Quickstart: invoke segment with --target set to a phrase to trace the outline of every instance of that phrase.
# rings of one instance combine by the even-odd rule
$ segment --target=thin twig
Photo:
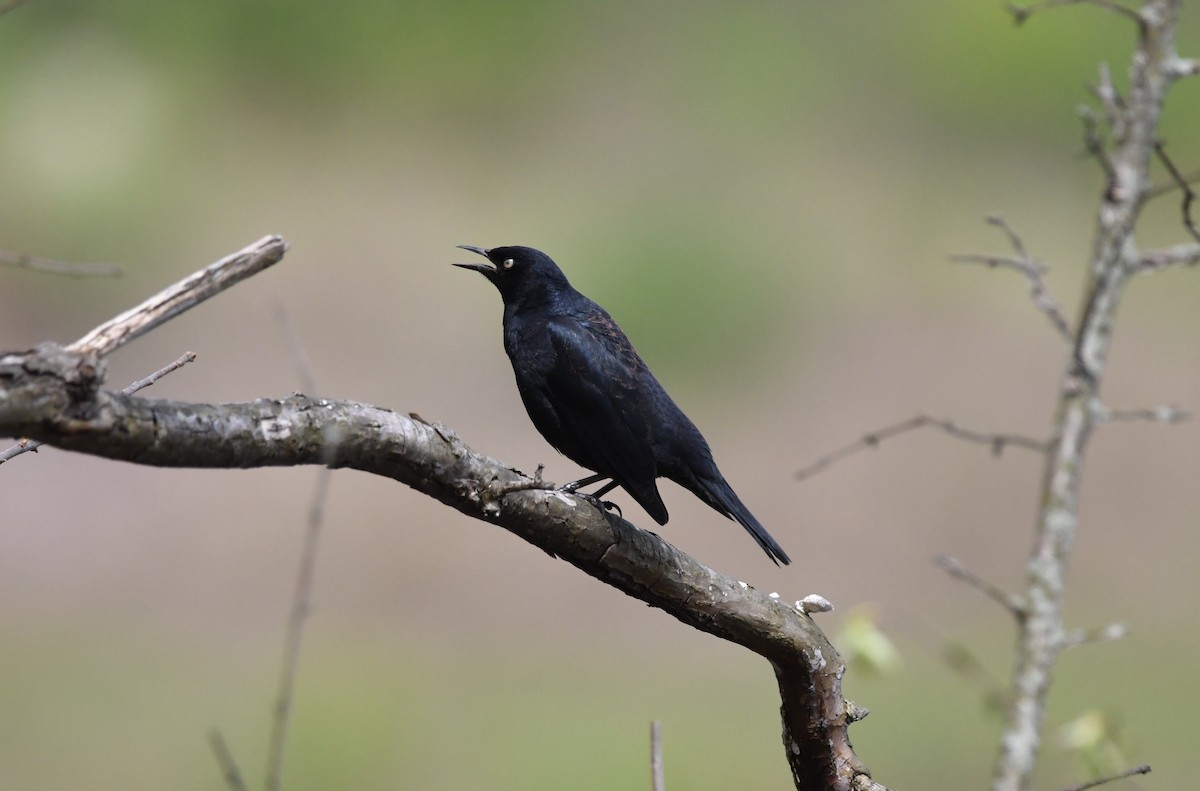
[[[1115,641],[1123,639],[1129,634],[1129,627],[1122,623],[1113,623],[1102,627],[1087,629],[1076,629],[1064,634],[1061,641],[1061,648],[1065,649],[1090,644]]]
[[[1150,200],[1172,192],[1180,188],[1179,182],[1173,179],[1168,183],[1155,185],[1148,189],[1145,196],[1147,200]],[[1200,181],[1200,170],[1183,175],[1183,183],[1190,184]]]
[[[284,641],[284,652],[268,749],[265,791],[279,791],[282,786],[282,775],[288,728],[306,622],[311,610],[312,589],[320,537],[332,474],[330,467],[323,467],[319,472],[311,503]],[[277,302],[276,310],[296,373],[312,394],[318,390],[307,353],[284,306]],[[328,463],[336,456],[336,441],[329,441],[324,455]]]
[[[820,458],[795,473],[796,480],[804,480],[813,476],[842,459],[868,449],[875,448],[885,441],[901,434],[927,427],[936,428],[956,438],[990,447],[994,455],[1000,455],[1006,447],[1012,446],[1045,453],[1048,447],[1046,442],[1015,434],[983,433],[960,427],[948,420],[940,420],[924,415],[917,416],[889,425],[865,435],[859,439]]]
[[[951,255],[950,260],[962,263],[978,263],[994,268],[1008,268],[1019,272],[1025,276],[1030,286],[1032,300],[1037,308],[1047,317],[1062,336],[1070,343],[1074,340],[1069,324],[1059,305],[1050,293],[1044,281],[1045,267],[1031,258],[1021,238],[1005,220],[998,216],[988,216],[985,221],[999,229],[1004,233],[1017,256],[1016,258],[984,255],[964,254]]]
[[[288,247],[280,236],[268,236],[222,259],[158,293],[137,306],[102,324],[67,347],[73,351],[93,351],[101,356],[105,356],[125,344],[243,280],[280,261]]]
[[[1139,775],[1149,774],[1152,770],[1150,765],[1146,764],[1132,768],[1116,775],[1101,778],[1089,781],[1069,788],[1063,789],[1063,791],[1084,791],[1101,785]]]
[[[1140,272],[1155,272],[1175,266],[1194,266],[1200,262],[1200,244],[1185,244],[1162,249],[1143,251],[1136,260],[1135,269]]]
[[[293,369],[300,381],[301,386],[306,394],[315,396],[317,392],[317,386],[310,359],[304,345],[300,340],[298,332],[290,314],[283,303],[276,298],[274,305],[277,319],[283,333],[285,344],[291,359]]]
[[[283,660],[269,742],[265,788],[269,791],[280,791],[282,779],[282,769],[296,677],[304,634],[304,627],[311,610],[311,594],[320,532],[324,519],[324,510],[332,474],[330,469],[322,468],[319,473],[310,508],[293,598],[285,636]]]
[[[1085,154],[1095,158],[1106,175],[1106,182],[1110,190],[1115,178],[1115,174],[1112,162],[1107,149],[1107,144],[1101,126],[1099,116],[1089,106],[1081,106],[1076,110],[1083,124],[1083,138]]]
[[[196,359],[196,354],[189,351],[173,362],[156,371],[146,378],[134,382],[122,390],[123,394],[130,395],[153,384],[163,377],[171,373]],[[24,437],[12,446],[0,452],[0,464],[25,453],[37,451],[44,443]]]
[[[1113,83],[1110,69],[1106,63],[1101,63],[1098,68],[1098,81],[1096,85],[1089,86],[1092,93],[1102,105],[1113,138],[1119,142],[1125,139],[1127,128],[1127,106]]]
[[[0,250],[0,264],[37,271],[71,277],[119,277],[124,273],[120,265],[104,263],[71,263],[31,256],[27,254],[4,250]]]
[[[1012,2],[1006,3],[1007,10],[1012,14],[1017,25],[1023,24],[1034,13],[1051,8],[1074,5],[1090,5],[1113,12],[1131,19],[1141,25],[1142,21],[1141,16],[1134,10],[1109,0],[1042,0],[1044,1],[1027,6],[1022,6]]]
[[[654,720],[651,724],[651,763],[652,791],[665,791],[665,777],[662,750],[662,730],[660,721]]]
[[[219,730],[213,729],[208,733],[208,740],[221,771],[229,791],[247,791],[247,788],[234,758]]]
[[[1163,141],[1156,141],[1154,148],[1155,152],[1168,171],[1176,185],[1183,191],[1183,197],[1181,208],[1183,224],[1193,238],[1200,242],[1200,233],[1191,215],[1191,207],[1196,198],[1196,194],[1189,185],[1187,180],[1166,153]]]
[[[1153,422],[1168,425],[1176,424],[1190,419],[1190,414],[1171,405],[1161,406],[1153,408],[1131,409],[1111,409],[1101,404],[1096,404],[1093,410],[1096,422]]]
[[[152,385],[162,378],[196,359],[196,353],[188,351],[173,362],[153,373],[149,376],[145,378],[134,382],[122,390],[123,394],[130,395]]]
[[[1025,617],[1026,611],[1024,603],[1017,597],[1007,592],[976,574],[967,568],[956,559],[946,554],[939,554],[933,558],[934,564],[955,578],[978,590],[1004,608],[1019,621]]]

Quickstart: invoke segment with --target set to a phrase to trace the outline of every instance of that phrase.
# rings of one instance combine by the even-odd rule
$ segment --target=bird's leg
[[[576,493],[580,488],[591,485],[600,481],[608,479],[610,476],[599,474],[593,474],[593,475],[565,484],[558,489],[567,493]],[[601,490],[601,492],[607,492],[616,484],[614,483]]]
[[[618,486],[617,481],[611,481],[592,494],[594,497],[599,498]]]
[[[605,494],[618,486],[616,480],[611,480],[594,493],[580,492],[579,489],[609,478],[610,477],[602,474],[595,474],[585,478],[565,484],[558,490],[569,493],[576,494],[592,501],[602,509],[608,511],[615,510],[623,519],[623,513],[616,503],[599,499]]]

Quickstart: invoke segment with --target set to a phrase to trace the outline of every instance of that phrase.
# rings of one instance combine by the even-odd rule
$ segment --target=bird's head
[[[564,288],[570,288],[568,281],[555,262],[546,254],[533,248],[521,246],[505,246],[488,249],[469,245],[459,245],[459,248],[484,256],[490,264],[453,264],[457,266],[479,272],[497,287],[506,304],[552,294]]]

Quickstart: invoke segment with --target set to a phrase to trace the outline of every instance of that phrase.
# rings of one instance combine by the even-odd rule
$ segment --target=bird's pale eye
[[[514,259],[510,258],[503,261],[502,265],[504,269],[511,269],[514,265]]]

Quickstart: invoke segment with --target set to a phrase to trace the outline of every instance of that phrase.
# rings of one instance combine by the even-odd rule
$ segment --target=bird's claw
[[[570,490],[565,487],[560,487],[558,491],[570,493],[577,497],[585,499],[601,510],[607,512],[616,511],[619,517],[623,518],[623,513],[620,507],[615,502],[604,500],[590,493]]]

